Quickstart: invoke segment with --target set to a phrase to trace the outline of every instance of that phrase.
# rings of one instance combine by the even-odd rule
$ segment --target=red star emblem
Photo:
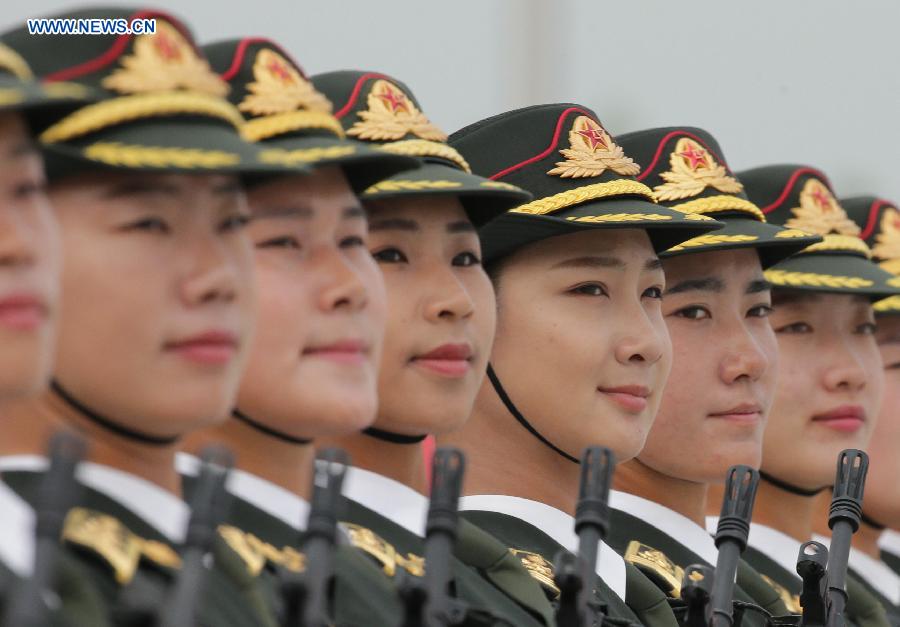
[[[693,170],[697,170],[699,167],[708,165],[707,156],[705,150],[695,148],[695,144],[689,143],[687,149],[677,154],[689,161],[689,167]]]
[[[811,193],[816,203],[822,208],[823,212],[829,212],[832,210],[830,193],[820,188],[817,188]]]
[[[589,127],[588,129],[576,131],[577,134],[585,138],[589,142],[591,150],[595,150],[599,146],[604,148],[608,148],[601,130],[597,128]]]
[[[272,59],[268,65],[266,66],[269,71],[284,83],[291,82],[291,76],[285,64],[276,59]]]
[[[394,91],[390,86],[385,86],[384,91],[380,94],[377,95],[390,106],[392,113],[401,110],[408,112],[406,95],[399,91]]]
[[[180,58],[181,52],[179,48],[176,44],[166,33],[161,31],[154,36],[154,44],[159,55],[164,59],[168,61],[174,60]]]

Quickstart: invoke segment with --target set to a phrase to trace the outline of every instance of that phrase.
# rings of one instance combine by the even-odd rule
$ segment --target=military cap
[[[768,223],[762,211],[748,199],[742,185],[733,174],[716,139],[704,129],[689,127],[668,127],[640,131],[617,136],[618,144],[642,168],[636,179],[652,188],[654,197],[659,204],[684,212],[711,216],[725,225],[714,233],[704,234],[681,243],[661,254],[665,257],[701,252],[747,248],[757,249],[763,268],[768,267],[821,240],[821,236]]]
[[[900,280],[877,266],[871,259],[871,250],[860,237],[860,228],[847,214],[835,197],[832,186],[823,172],[812,167],[797,165],[769,165],[738,173],[738,178],[743,184],[749,199],[758,205],[769,222],[821,235],[824,240],[810,246],[766,271],[766,278],[774,285],[780,288],[832,293],[843,293],[864,295],[874,300],[900,293]]]
[[[840,200],[849,217],[861,228],[860,236],[871,249],[873,258],[881,268],[900,277],[900,211],[895,203],[888,200],[872,196],[861,196]],[[875,303],[874,308],[877,314],[900,314],[900,296],[894,296]]]
[[[97,98],[92,90],[77,84],[62,82],[44,85],[35,81],[33,73],[27,62],[11,48],[0,43],[0,112],[11,111],[19,111],[26,117],[34,132],[39,132],[48,122]]]
[[[110,168],[164,172],[242,172],[272,169],[258,161],[258,148],[242,139],[239,133],[243,120],[240,111],[224,98],[230,88],[211,68],[195,44],[188,28],[179,20],[162,12],[111,7],[67,12],[53,18],[87,19],[96,18],[135,20],[141,18],[156,19],[155,33],[119,35],[31,35],[24,26],[0,35],[0,40],[25,60],[36,78],[46,85],[66,81],[94,90],[100,99],[54,122],[40,135],[49,177],[57,178],[85,169]]]
[[[487,261],[504,256],[527,244],[549,237],[591,229],[646,229],[656,250],[664,250],[676,244],[722,226],[718,221],[698,213],[685,213],[656,204],[651,188],[636,179],[641,169],[623,150],[603,127],[592,110],[577,104],[546,104],[510,111],[476,123],[454,133],[449,141],[472,165],[472,170],[497,182],[512,183],[531,192],[536,200],[517,207],[500,217],[482,230],[483,252]]]
[[[413,157],[387,151],[347,138],[340,122],[333,116],[333,104],[313,86],[301,68],[283,48],[270,40],[259,38],[243,38],[212,43],[201,47],[212,67],[230,86],[228,98],[242,113],[247,121],[241,129],[245,140],[263,142],[260,157],[267,164],[291,168],[298,163],[313,166],[336,165],[341,167],[355,190],[360,191],[396,173],[417,168],[420,162]]]
[[[458,197],[473,223],[478,226],[509,209],[530,200],[530,195],[515,185],[487,180],[471,173],[471,168],[462,155],[446,143],[447,135],[427,118],[411,90],[399,80],[381,73],[358,71],[336,71],[312,76],[313,83],[336,107],[335,116],[341,123],[347,135],[361,141],[371,142],[390,152],[417,157],[423,165],[418,169],[393,176],[368,188],[361,197],[365,200],[379,200],[399,197],[445,195]]]

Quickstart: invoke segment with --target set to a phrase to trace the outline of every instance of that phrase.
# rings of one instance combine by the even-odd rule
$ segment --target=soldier
[[[357,432],[375,420],[377,371],[386,320],[386,298],[380,273],[366,247],[368,236],[366,216],[356,194],[390,174],[419,167],[416,158],[381,151],[345,137],[339,121],[333,116],[331,103],[313,87],[287,52],[273,41],[248,38],[205,45],[203,49],[212,66],[230,85],[229,99],[248,117],[243,134],[262,143],[264,160],[285,163],[304,163],[316,167],[311,175],[289,175],[256,181],[248,187],[248,203],[254,218],[247,230],[252,241],[259,288],[258,327],[231,421],[190,437],[185,446],[197,450],[211,441],[225,442],[237,455],[237,465],[228,486],[234,497],[227,536],[266,564],[270,583],[277,587],[282,569],[302,572],[299,545],[308,514],[315,437]],[[337,624],[370,627],[401,624],[402,618],[400,603],[388,579],[361,552],[346,544],[338,549],[338,574],[334,608]],[[190,474],[195,474],[196,458],[180,456],[180,466]]]
[[[530,197],[513,185],[492,182],[471,174],[464,158],[444,142],[447,136],[428,119],[406,85],[384,74],[349,71],[316,75],[313,82],[335,105],[337,114],[349,136],[374,142],[385,150],[419,156],[423,166],[373,185],[362,195],[370,214],[369,249],[382,271],[388,294],[388,324],[378,381],[379,401],[375,423],[364,432],[333,439],[336,444],[349,452],[354,464],[345,483],[348,528],[353,543],[382,561],[386,572],[403,571],[406,577],[422,577],[425,525],[428,502],[421,444],[427,435],[453,429],[466,420],[483,374],[494,326],[493,292],[481,266],[476,226]],[[470,624],[506,622],[519,626],[553,624],[552,611],[539,587],[501,543],[469,525],[461,525],[452,568],[455,594],[469,605]]]
[[[812,536],[816,518],[824,515],[816,506],[816,497],[832,483],[839,451],[848,448],[866,449],[877,418],[885,378],[875,338],[875,324],[872,301],[898,293],[900,287],[890,284],[895,278],[870,260],[871,251],[859,237],[860,231],[834,197],[830,182],[820,170],[804,166],[774,165],[737,173],[751,201],[759,206],[770,222],[818,234],[825,239],[767,270],[765,277],[774,286],[771,322],[779,344],[780,368],[774,403],[765,429],[760,484],[745,559],[756,569],[796,596],[802,587],[795,567],[800,544]],[[848,578],[848,616],[855,624],[886,624],[884,610],[853,577]]]
[[[33,75],[26,61],[12,49],[0,43],[0,174],[0,408],[10,400],[30,397],[45,391],[51,373],[60,297],[59,282],[61,259],[59,230],[47,195],[43,161],[32,135],[41,130],[45,120],[60,115],[87,102],[90,92],[81,86],[69,84],[43,86],[31,80]],[[36,516],[30,505],[3,483],[0,479],[0,623],[22,578],[32,576],[35,563],[34,529]],[[98,626],[106,624],[99,597],[90,585],[81,583],[83,572],[68,559],[55,564],[54,596],[61,602],[60,614],[68,615],[71,625]]]
[[[228,88],[198,52],[185,25],[162,13],[107,8],[69,13],[66,18],[156,18],[154,35],[32,37],[22,28],[3,37],[44,81],[70,80],[101,91],[103,99],[55,122],[42,133],[52,197],[61,226],[64,255],[62,315],[50,392],[10,407],[1,426],[4,477],[26,498],[32,498],[45,462],[39,456],[49,433],[62,425],[76,426],[90,442],[90,461],[79,469],[78,479],[87,489],[81,506],[69,512],[63,536],[103,595],[114,624],[146,624],[159,614],[182,560],[177,551],[184,539],[189,515],[173,460],[182,435],[224,419],[232,408],[256,317],[251,244],[244,231],[249,215],[239,173],[273,170],[259,161],[259,150],[240,137],[241,114],[222,97]],[[215,567],[206,579],[200,625],[273,625],[273,620],[262,603],[253,573],[220,539],[214,545]]]
[[[612,514],[610,545],[664,586],[667,594],[678,597],[684,568],[693,564],[716,565],[718,551],[705,525],[708,486],[724,482],[728,468],[736,463],[759,467],[764,426],[775,393],[777,346],[768,318],[771,311],[770,285],[763,277],[763,269],[822,239],[801,231],[768,224],[759,208],[748,200],[715,138],[702,129],[681,127],[653,129],[620,136],[621,147],[643,167],[639,179],[652,188],[657,202],[676,210],[711,216],[725,223],[723,230],[687,241],[661,254],[667,282],[661,309],[672,340],[675,358],[659,411],[641,453],[619,467],[610,499]],[[739,564],[735,600],[755,603],[776,616],[788,613],[780,594],[745,563]],[[747,613],[746,618],[758,624],[763,615]],[[789,608],[799,614],[799,604]]]
[[[641,169],[601,125],[592,111],[576,104],[550,104],[512,111],[474,124],[452,135],[451,142],[479,173],[496,181],[514,183],[534,193],[536,200],[511,211],[481,229],[485,261],[498,296],[498,325],[486,381],[481,388],[469,423],[444,439],[469,451],[470,471],[462,506],[468,519],[505,541],[552,594],[556,593],[552,561],[561,549],[574,551],[578,543],[573,528],[579,481],[578,457],[586,446],[600,443],[612,449],[620,463],[639,454],[661,398],[673,355],[660,305],[665,279],[656,253],[721,225],[710,217],[671,210],[655,203],[652,190],[635,178]],[[601,546],[597,566],[597,596],[611,617],[658,625],[675,623],[663,593],[607,546]]]

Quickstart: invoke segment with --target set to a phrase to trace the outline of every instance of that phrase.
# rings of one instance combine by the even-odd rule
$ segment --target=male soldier
[[[63,536],[105,598],[114,624],[144,624],[168,607],[166,596],[179,572],[188,512],[173,461],[182,435],[225,418],[232,406],[254,326],[255,296],[250,245],[243,228],[249,218],[239,173],[273,170],[258,163],[259,151],[238,135],[243,120],[238,110],[223,98],[229,87],[209,68],[183,23],[162,13],[112,8],[68,13],[61,18],[156,18],[156,33],[139,35],[32,37],[22,28],[2,39],[28,61],[36,75],[48,83],[66,79],[101,91],[103,99],[54,122],[40,137],[45,147],[51,196],[61,225],[64,253],[62,317],[50,392],[9,407],[2,425],[2,466],[9,484],[27,499],[34,497],[45,461],[40,457],[49,434],[61,425],[73,425],[86,435],[91,459],[79,469],[78,480],[88,488],[80,506],[69,512]],[[249,568],[219,537],[214,543],[215,567],[207,574],[199,623],[207,625],[274,625]]]

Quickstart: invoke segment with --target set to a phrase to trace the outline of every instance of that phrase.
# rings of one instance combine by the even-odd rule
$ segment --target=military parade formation
[[[24,25],[0,33],[0,609],[2,627],[604,627],[883,627],[900,625],[900,207],[876,195],[841,198],[821,169],[760,154],[761,167],[735,173],[713,133],[687,125],[614,135],[583,103],[540,104],[498,114],[448,134],[432,122],[408,83],[370,68],[309,75],[277,41],[252,37],[198,43],[185,21],[157,10],[110,7],[60,13],[64,19],[156,20],[154,33],[34,36]]]

